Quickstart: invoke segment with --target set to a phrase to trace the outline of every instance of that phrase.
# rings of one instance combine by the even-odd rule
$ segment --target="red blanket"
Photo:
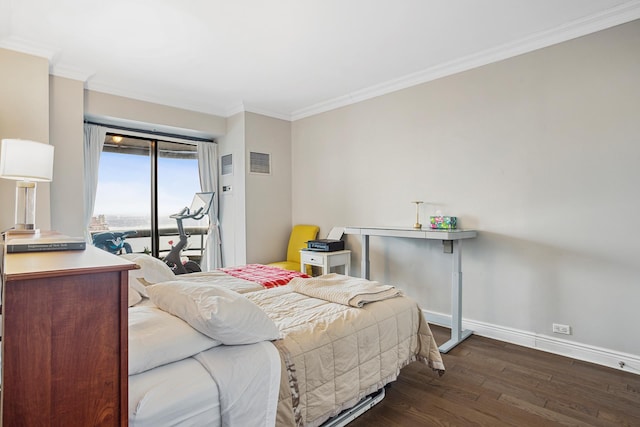
[[[285,270],[277,267],[258,264],[249,264],[243,266],[223,268],[220,268],[220,270],[234,277],[258,283],[266,288],[270,288],[285,285],[293,278],[298,277],[308,278],[308,275],[298,271]]]

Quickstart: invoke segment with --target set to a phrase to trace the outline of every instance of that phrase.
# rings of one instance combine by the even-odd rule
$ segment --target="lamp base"
[[[40,234],[40,229],[34,229],[36,228],[29,229],[17,228],[17,227],[7,231],[7,233],[14,235],[29,235]]]
[[[36,182],[30,181],[16,181],[15,223],[14,229],[19,231],[32,232],[36,229],[35,223],[36,215]]]

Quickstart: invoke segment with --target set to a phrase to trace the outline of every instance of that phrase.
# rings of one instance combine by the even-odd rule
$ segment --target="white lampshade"
[[[0,143],[0,178],[16,180],[15,230],[25,232],[35,232],[36,200],[36,181],[52,181],[53,167],[54,146],[29,140],[9,139],[2,139]]]
[[[3,139],[0,143],[0,177],[7,179],[17,180],[38,181],[52,181],[53,167],[54,147],[51,145],[28,140],[10,139]]]

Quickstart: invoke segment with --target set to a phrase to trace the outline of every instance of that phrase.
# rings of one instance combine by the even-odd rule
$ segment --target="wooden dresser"
[[[2,341],[2,425],[7,426],[126,426],[128,421],[128,355],[127,351],[128,337],[127,303],[128,291],[128,270],[136,268],[134,264],[89,245],[86,250],[4,254],[2,274],[3,278],[2,301],[3,324]]]

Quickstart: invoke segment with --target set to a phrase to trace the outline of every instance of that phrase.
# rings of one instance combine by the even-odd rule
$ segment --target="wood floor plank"
[[[484,387],[497,392],[501,395],[507,394],[535,405],[542,407],[546,404],[547,398],[534,390],[529,389],[516,385],[511,384],[507,381],[501,380],[489,379],[482,385]]]
[[[618,384],[613,384],[609,386],[608,392],[613,395],[623,399],[628,399],[632,401],[638,401],[640,398],[640,389],[636,389],[636,388],[628,384],[624,384],[616,383]]]
[[[607,408],[599,411],[598,419],[611,422],[615,425],[620,425],[624,426],[635,427],[640,426],[640,417],[635,414],[630,414],[626,412],[622,412],[612,411]]]
[[[568,403],[560,401],[550,400],[547,404],[546,408],[552,411],[554,411],[582,421],[590,425],[598,427],[607,427],[612,425],[612,423],[602,419],[598,418],[598,410],[594,408],[588,411],[584,411],[583,405],[577,405],[573,402]]]
[[[623,411],[632,411],[637,408],[639,403],[637,399],[622,398],[607,392],[597,392],[589,387],[583,386],[574,382],[569,383],[555,379],[546,383],[539,384],[537,388],[546,390],[549,393],[558,396],[569,396],[578,401],[582,401],[585,405],[606,406],[614,410]]]
[[[349,427],[390,426],[537,426],[640,426],[640,375],[601,366],[482,337],[472,336],[442,356],[447,371],[441,378],[425,365],[415,362],[402,369],[398,380],[388,387],[385,399],[369,411],[351,423]],[[440,344],[449,339],[449,329],[431,326],[436,341]]]
[[[503,394],[499,400],[503,402],[506,402],[514,406],[537,416],[552,423],[560,425],[588,427],[590,424],[581,421],[552,410],[550,410],[506,394]]]
[[[479,398],[477,403],[482,406],[477,408],[478,411],[489,414],[492,414],[508,425],[515,427],[548,425],[548,422],[543,422],[539,416],[510,404],[506,401],[500,400],[500,396],[495,399],[486,397],[484,395]]]
[[[412,410],[424,417],[430,415],[429,412],[426,412],[421,409],[422,403],[425,399],[429,399],[431,408],[435,409],[449,420],[453,420],[458,425],[471,425],[475,424],[484,425],[503,425],[499,419],[494,416],[478,412],[472,407],[468,405],[461,405],[449,399],[430,394],[428,390],[421,390],[413,386],[410,388],[406,387],[393,390],[403,396],[406,402],[410,402]]]

